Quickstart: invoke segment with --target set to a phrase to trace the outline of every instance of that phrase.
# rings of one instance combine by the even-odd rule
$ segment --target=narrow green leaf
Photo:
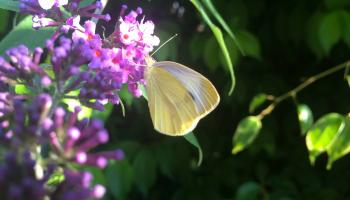
[[[329,146],[327,150],[328,156],[328,158],[327,169],[331,169],[333,163],[337,160],[350,152],[350,117],[348,116],[349,117],[345,117],[343,125],[340,128],[338,133],[331,144]]]
[[[126,158],[125,160],[112,162],[111,163],[106,169],[106,173],[107,185],[108,188],[116,199],[126,199],[127,196],[131,189],[131,188],[133,181],[133,172],[132,168]]]
[[[258,135],[262,127],[261,119],[259,117],[253,116],[248,116],[240,121],[236,130],[233,137],[233,145],[232,154],[236,154],[241,151],[243,150],[253,142]]]
[[[42,47],[47,39],[51,37],[54,32],[54,28],[46,28],[38,30],[34,30],[32,27],[32,20],[31,16],[28,16],[24,19],[10,32],[8,34],[0,43],[0,55],[1,55],[9,48],[17,46],[21,44],[28,46],[30,49],[34,49],[36,47]]]
[[[197,166],[200,166],[202,162],[203,158],[203,154],[202,149],[196,137],[193,133],[194,132],[191,132],[187,134],[184,137],[187,141],[197,148],[198,152],[198,156],[199,158],[197,164]]]
[[[154,184],[156,180],[156,160],[153,154],[148,150],[141,150],[143,151],[139,152],[135,159],[133,163],[133,168],[134,174],[137,179],[135,182],[136,185],[139,189],[144,195],[145,196],[147,196],[148,191]]]
[[[306,133],[311,127],[313,123],[313,115],[311,110],[308,106],[304,104],[301,104],[297,106],[298,117],[301,130],[302,135],[305,135]]]
[[[245,55],[245,51],[244,50],[240,44],[239,40],[237,38],[233,33],[232,31],[226,22],[219,13],[213,4],[211,0],[203,0],[204,2],[204,3],[211,13],[213,15],[223,28],[233,40],[240,51],[243,55]]]
[[[344,118],[342,115],[335,113],[330,113],[320,118],[311,128],[307,133],[306,138],[306,144],[309,151],[309,156],[311,164],[314,164],[317,157],[317,156],[326,151],[329,146],[332,142],[334,138],[338,133],[341,129],[342,125],[344,122]]]
[[[250,103],[249,108],[249,112],[252,113],[259,107],[266,102],[267,98],[267,95],[265,94],[258,94],[255,96],[254,97]]]
[[[203,7],[199,1],[197,0],[191,0],[192,3],[200,13],[204,20],[212,31],[214,35],[218,42],[222,52],[223,52],[225,58],[226,64],[230,72],[231,79],[231,86],[229,91],[229,95],[231,95],[234,89],[235,85],[235,78],[233,66],[232,61],[231,59],[226,45],[224,39],[222,32],[219,27],[218,27],[214,24],[206,13]]]
[[[17,12],[19,11],[19,1],[11,0],[0,0],[0,8],[3,9],[12,11]]]
[[[331,49],[336,43],[340,41],[342,35],[342,31],[341,18],[342,16],[340,11],[334,11],[324,16],[324,17],[321,22],[319,29],[319,35],[320,43],[322,47],[326,54],[328,56]]]

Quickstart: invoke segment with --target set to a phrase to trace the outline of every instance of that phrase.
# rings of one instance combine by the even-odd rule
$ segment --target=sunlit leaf
[[[150,187],[154,185],[156,178],[156,161],[154,156],[150,151],[146,150],[141,150],[143,151],[139,152],[134,161],[132,167],[133,165],[134,174],[137,179],[135,182],[136,185],[142,193],[146,196]]]
[[[350,88],[350,75],[347,76],[347,81]]]
[[[92,116],[93,110],[93,109],[82,105],[78,99],[66,98],[65,98],[61,101],[67,105],[67,109],[71,112],[75,112],[74,111],[76,107],[81,107],[81,110],[78,115],[78,119],[89,118]],[[73,91],[69,93],[66,95],[73,96],[77,96],[79,92],[80,91]]]
[[[320,43],[323,49],[326,53],[328,55],[331,49],[341,38],[342,34],[342,30],[341,19],[342,15],[340,11],[334,11],[324,16],[324,17],[321,22],[319,29],[319,35]]]
[[[229,91],[229,95],[231,95],[234,89],[236,80],[235,79],[234,71],[232,61],[229,54],[222,32],[219,27],[218,27],[214,24],[206,13],[203,7],[199,1],[197,0],[191,0],[191,1],[200,13],[204,20],[212,31],[215,37],[216,38],[225,58],[226,64],[230,72],[231,80],[231,86]]]
[[[63,172],[62,172],[58,170],[57,170],[53,173],[52,173],[46,183],[48,187],[54,187],[58,185],[64,181],[65,180],[65,176],[64,176]]]
[[[314,164],[317,157],[317,156],[326,151],[329,146],[332,142],[334,138],[338,133],[341,129],[342,125],[344,122],[344,118],[342,115],[335,113],[330,113],[320,118],[311,128],[307,133],[306,138],[306,144],[309,151],[309,156],[311,164]]]
[[[350,117],[348,116],[349,117],[345,117],[343,125],[339,129],[339,131],[335,138],[334,138],[332,143],[331,143],[327,149],[328,157],[328,159],[327,168],[330,169],[333,163],[333,162],[342,157],[350,152]]]
[[[0,0],[0,8],[2,9],[9,10],[17,12],[19,11],[19,1],[13,0]]]
[[[311,110],[308,106],[304,104],[299,104],[297,108],[298,117],[301,130],[302,135],[305,135],[306,133],[311,127],[313,123],[313,115]]]
[[[240,121],[236,130],[233,137],[233,145],[232,154],[236,154],[244,149],[251,144],[258,135],[262,127],[261,119],[259,117],[253,116],[248,116]]]
[[[202,162],[203,156],[203,154],[202,149],[196,137],[193,133],[194,132],[191,132],[187,134],[184,137],[186,140],[198,149],[198,159],[197,166],[200,166]]]
[[[18,25],[1,40],[0,45],[0,55],[1,55],[9,48],[17,46],[21,44],[28,46],[30,49],[34,49],[36,47],[43,47],[46,40],[51,37],[54,32],[54,28],[45,28],[38,30],[34,30],[32,27],[32,18],[31,16],[27,16],[26,18],[21,21]]]
[[[106,167],[106,172],[107,186],[108,188],[116,199],[126,199],[127,196],[131,189],[131,188],[133,181],[133,172],[132,168],[129,163],[125,158],[124,160],[120,161],[111,162],[107,168]]]
[[[249,108],[249,112],[252,113],[259,107],[266,102],[267,99],[267,95],[265,94],[259,94],[255,96],[254,97],[250,103]]]
[[[241,47],[240,42],[240,41],[234,34],[226,22],[221,16],[219,12],[217,10],[213,4],[211,0],[203,0],[203,1],[205,5],[220,24],[223,28],[233,40],[238,48],[244,56],[245,54],[245,49]]]
[[[15,88],[15,93],[18,94],[23,94],[21,95],[25,94],[29,94],[30,93],[30,89],[25,85],[21,84],[17,84],[16,86],[15,84],[14,90]]]

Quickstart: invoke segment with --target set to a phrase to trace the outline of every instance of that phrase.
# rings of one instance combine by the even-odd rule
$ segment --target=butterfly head
[[[151,67],[156,61],[155,59],[150,56],[147,56],[145,59],[145,60],[147,67]]]

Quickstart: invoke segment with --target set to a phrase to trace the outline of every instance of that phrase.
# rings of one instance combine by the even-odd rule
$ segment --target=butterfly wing
[[[173,136],[182,135],[186,134],[194,129],[200,119],[202,118],[215,108],[219,102],[220,98],[215,88],[208,79],[193,70],[175,62],[163,61],[165,62],[155,62],[152,66],[148,68],[146,76],[147,84],[148,102],[153,124],[156,130],[162,133]]]

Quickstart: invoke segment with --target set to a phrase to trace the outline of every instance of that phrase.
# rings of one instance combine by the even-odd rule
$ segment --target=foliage
[[[121,148],[125,151],[126,160],[111,162],[105,170],[96,172],[95,179],[101,184],[106,184],[108,189],[106,199],[350,199],[348,186],[350,158],[347,154],[350,150],[349,95],[350,80],[348,71],[342,73],[348,64],[314,82],[309,82],[306,88],[295,91],[296,87],[308,81],[307,77],[314,77],[349,59],[350,45],[350,16],[349,1],[339,0],[306,1],[302,0],[273,2],[265,0],[171,1],[156,0],[152,1],[130,1],[130,7],[142,6],[146,14],[155,20],[160,38],[164,41],[176,33],[180,33],[178,37],[162,48],[155,56],[162,60],[172,60],[187,64],[208,77],[218,89],[222,99],[218,109],[200,122],[195,132],[203,153],[203,164],[197,167],[198,154],[184,139],[169,138],[158,134],[152,128],[145,99],[131,99],[128,92],[119,94],[126,104],[126,116],[121,116],[120,107],[115,106],[103,115],[107,129],[112,133],[110,142],[99,149],[104,150]],[[120,6],[120,1],[110,1],[105,12],[116,13]],[[3,37],[9,30],[11,20],[3,18],[0,24]],[[100,23],[98,29],[101,34],[113,30],[110,24]],[[230,80],[237,82],[232,97],[226,94],[233,89]],[[289,91],[294,91],[280,101],[280,97]],[[0,10],[13,17],[14,13]],[[233,147],[236,155],[230,154]],[[2,4],[1,8],[11,9]],[[26,38],[31,35],[26,31]],[[1,42],[0,47],[6,44]]]

